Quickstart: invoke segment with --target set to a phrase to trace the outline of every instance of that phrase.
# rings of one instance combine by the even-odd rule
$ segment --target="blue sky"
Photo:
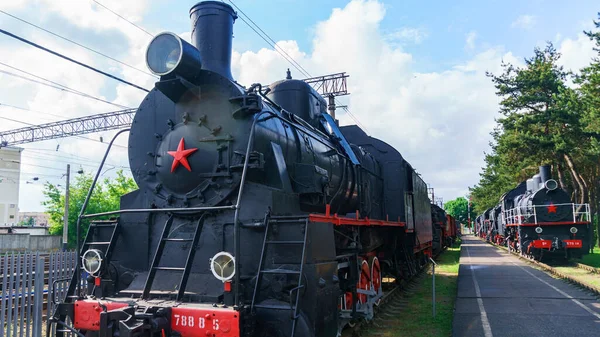
[[[542,0],[519,1],[471,0],[439,1],[331,0],[233,0],[236,4],[283,48],[315,76],[344,70],[349,73],[350,96],[340,99],[373,135],[395,146],[445,200],[464,195],[477,182],[498,109],[494,87],[485,75],[486,71],[499,72],[502,60],[520,65],[524,57],[530,56],[534,47],[551,40],[564,56],[561,62],[567,68],[576,70],[585,65],[596,55],[589,40],[582,35],[582,29],[590,29],[600,7],[600,2],[589,0],[574,1]],[[144,70],[144,51],[151,37],[88,0],[15,0],[0,3],[1,9]],[[0,61],[123,105],[136,107],[143,98],[143,93],[0,35]],[[28,211],[41,210],[43,180],[59,183],[66,163],[92,171],[105,145],[75,137],[25,145],[20,209]],[[11,117],[32,124],[114,110],[111,106],[18,80],[0,74],[0,104],[10,104],[41,112],[25,112],[0,106],[0,117]],[[233,72],[242,85],[257,82],[268,83],[282,78],[289,65],[240,19],[234,27]],[[153,34],[163,31],[172,31],[180,34],[190,32],[189,9],[196,1],[138,0],[98,0]],[[153,78],[50,36],[0,13],[0,27],[45,45],[147,88],[153,87]],[[127,151],[118,147],[110,160],[114,166],[128,167]],[[338,117],[343,125],[356,123],[349,115],[340,111]],[[0,120],[0,131],[24,126]],[[46,178],[35,184],[24,184],[36,175]],[[109,139],[113,131],[88,137]],[[294,77],[302,77],[292,68]],[[127,145],[125,138],[118,144]]]
[[[600,7],[597,1],[589,0],[564,1],[558,0],[531,0],[527,1],[507,0],[469,0],[441,1],[400,0],[396,1],[383,1],[387,13],[381,24],[382,31],[391,34],[405,28],[417,29],[425,35],[420,43],[403,42],[403,49],[414,55],[419,71],[437,71],[445,69],[467,59],[479,50],[491,46],[502,46],[518,55],[529,55],[534,45],[549,41],[555,42],[557,36],[572,36],[589,27]],[[276,1],[260,0],[235,0],[235,4],[239,7],[276,41],[294,39],[303,51],[311,51],[315,23],[329,19],[332,8],[342,8],[349,2],[340,0],[280,0]],[[156,30],[189,31],[188,9],[197,1],[158,1],[149,8],[144,21]],[[239,50],[249,50],[256,51],[268,45],[242,22],[237,20],[235,36],[235,47]],[[534,22],[530,30],[510,26],[523,14],[534,17]],[[469,50],[464,49],[466,36],[472,32],[476,33],[476,48]]]

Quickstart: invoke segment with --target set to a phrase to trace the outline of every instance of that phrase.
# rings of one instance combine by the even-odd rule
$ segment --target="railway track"
[[[549,265],[523,256],[513,251],[509,251],[507,247],[497,245],[479,238],[481,240],[487,243],[496,247],[504,250],[516,256],[522,260],[527,262],[540,268],[562,279],[566,280],[599,296],[600,296],[600,287],[582,281],[554,267]],[[578,263],[571,266],[578,269],[582,269],[594,274],[598,273],[598,268],[594,268],[589,266]]]
[[[596,268],[591,266],[579,263],[575,263],[574,266],[577,268],[585,270],[591,272],[591,273],[600,274],[600,268]]]
[[[359,322],[353,327],[346,327],[340,337],[361,337],[365,335],[372,336],[377,336],[378,332],[371,330],[385,329],[386,325],[397,319],[404,309],[406,303],[403,299],[412,294],[423,278],[427,274],[433,265],[429,262],[425,266],[418,271],[410,280],[402,281],[394,286],[384,294],[379,305],[374,308],[374,318],[369,321],[363,320]],[[433,258],[435,259],[447,250],[444,249]]]

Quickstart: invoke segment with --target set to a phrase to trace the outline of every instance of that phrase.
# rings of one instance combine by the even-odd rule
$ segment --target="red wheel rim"
[[[371,277],[373,288],[376,293],[378,293],[381,286],[381,272],[379,260],[375,257],[374,257],[371,263]]]
[[[367,261],[363,260],[361,264],[361,272],[359,280],[359,284],[358,282],[357,287],[358,289],[369,290],[370,288],[370,272],[369,267]],[[362,303],[366,303],[367,299],[367,295],[365,294],[358,294],[358,298],[361,304]]]
[[[346,292],[344,296],[344,300],[345,308],[343,309],[347,310],[351,310],[352,308],[352,292]]]

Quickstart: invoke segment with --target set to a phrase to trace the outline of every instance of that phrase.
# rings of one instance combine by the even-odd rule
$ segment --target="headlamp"
[[[578,231],[579,230],[575,227],[571,227],[570,230],[570,231],[572,234],[576,234]]]
[[[536,227],[535,230],[536,233],[541,234],[543,231],[544,230],[540,227]]]
[[[546,189],[552,191],[550,190],[554,190],[558,188],[558,184],[556,180],[552,179],[550,179],[546,181],[544,185],[545,185]]]
[[[159,34],[153,38],[148,47],[146,53],[146,63],[151,72],[156,75],[163,76],[168,75],[173,73],[181,76],[187,80],[192,80],[201,68],[201,60],[199,51],[193,46],[182,39],[174,33],[165,32]]]
[[[230,253],[226,252],[219,252],[213,256],[210,260],[210,268],[214,276],[218,279],[224,282],[231,280],[235,274],[235,259]]]
[[[83,269],[89,274],[96,277],[100,276],[101,271],[104,258],[103,252],[97,249],[89,249],[81,256]]]

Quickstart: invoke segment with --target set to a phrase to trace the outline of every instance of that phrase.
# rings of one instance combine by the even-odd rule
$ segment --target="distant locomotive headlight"
[[[551,190],[556,190],[554,189],[558,188],[558,184],[556,180],[552,179],[550,179],[546,181],[545,184],[546,189]]]
[[[94,249],[90,249],[85,252],[81,258],[83,267],[86,272],[93,276],[99,276],[102,266],[104,255],[101,250]]]
[[[540,227],[536,227],[535,230],[536,233],[541,234],[543,231],[544,230]]]
[[[572,234],[576,234],[578,231],[579,230],[575,227],[571,227],[570,230],[570,231]]]
[[[210,267],[213,274],[216,278],[224,282],[232,279],[235,273],[235,259],[230,253],[226,252],[219,252],[213,256],[210,260]]]
[[[156,36],[150,43],[146,52],[146,62],[148,67],[154,74],[162,76],[175,73],[189,80],[196,76],[201,67],[200,53],[196,48],[182,39],[174,33],[164,32]]]

